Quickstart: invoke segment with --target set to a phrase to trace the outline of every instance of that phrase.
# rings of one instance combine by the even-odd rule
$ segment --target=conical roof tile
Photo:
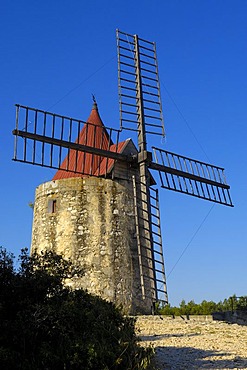
[[[68,154],[62,163],[59,169],[54,176],[52,180],[75,177],[86,177],[92,175],[103,174],[101,173],[105,170],[99,165],[103,158],[98,155],[83,152],[72,149],[70,149]],[[76,143],[92,147],[106,150],[110,150],[110,148],[113,144],[100,117],[98,110],[97,104],[94,102],[90,115],[86,123],[83,127],[76,141]],[[75,173],[80,172],[82,173]]]

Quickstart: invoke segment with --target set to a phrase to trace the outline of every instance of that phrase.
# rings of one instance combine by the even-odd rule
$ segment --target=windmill
[[[160,223],[159,199],[156,181],[164,188],[228,206],[233,206],[229,192],[230,187],[226,182],[223,168],[196,160],[155,147],[149,148],[147,139],[152,135],[165,136],[160,91],[155,43],[140,38],[117,30],[119,103],[120,107],[120,129],[106,128],[101,121],[95,99],[90,118],[85,122],[80,120],[16,104],[16,119],[14,160],[50,168],[57,169],[53,182],[72,177],[85,179],[96,178],[105,179],[125,186],[130,195],[133,213],[131,217],[135,232],[134,245],[130,251],[132,262],[132,272],[125,269],[120,274],[122,261],[114,273],[116,285],[120,286],[125,279],[124,275],[132,274],[132,278],[125,293],[143,304],[135,303],[128,312],[138,312],[151,313],[156,302],[168,302]],[[48,212],[54,215],[57,205],[57,199],[49,189]],[[129,139],[120,142],[120,136],[130,130],[134,141]],[[118,210],[112,208],[111,212],[118,214]],[[20,121],[24,128],[19,130]],[[124,215],[130,211],[123,211]],[[120,243],[120,236],[116,242]],[[99,253],[105,252],[99,249]],[[109,298],[114,301],[114,297]]]

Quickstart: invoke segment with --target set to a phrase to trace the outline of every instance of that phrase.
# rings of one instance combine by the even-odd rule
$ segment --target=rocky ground
[[[164,369],[247,369],[247,326],[241,326],[237,324],[230,324],[220,321],[214,321],[209,317],[195,317],[191,316],[189,320],[178,317],[174,319],[170,317],[148,316],[141,316],[137,318],[136,326],[137,332],[141,340],[142,346],[152,346],[156,349],[155,360],[157,369],[163,370]]]

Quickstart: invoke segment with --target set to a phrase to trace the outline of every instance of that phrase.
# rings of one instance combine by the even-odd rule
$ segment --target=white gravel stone
[[[155,358],[155,363],[158,370],[169,369],[247,369],[247,326],[241,326],[237,324],[229,324],[224,322],[208,320],[200,321],[200,318],[191,316],[189,320],[184,320],[180,318],[173,319],[167,316],[163,317],[155,316],[138,316],[136,324],[136,329],[139,336],[141,345],[154,347],[156,351]]]

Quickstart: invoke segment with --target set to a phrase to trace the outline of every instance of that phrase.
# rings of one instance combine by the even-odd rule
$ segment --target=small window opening
[[[49,199],[48,202],[48,213],[54,213],[56,212],[56,208],[57,202],[55,199]]]

